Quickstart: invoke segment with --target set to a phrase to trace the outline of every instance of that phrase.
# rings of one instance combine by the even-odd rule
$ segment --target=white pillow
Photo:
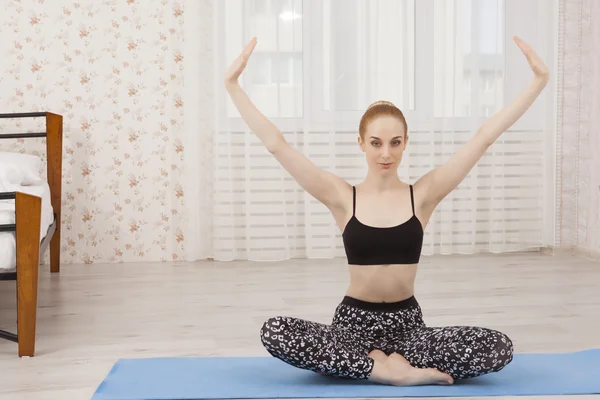
[[[0,182],[7,182],[11,184],[22,185],[25,178],[23,171],[16,167],[14,164],[5,162],[4,160],[0,159]]]
[[[21,182],[18,184],[25,185],[37,185],[43,180],[40,173],[42,163],[40,157],[34,155],[11,152],[0,152],[0,163],[4,165],[1,169],[8,170],[13,170],[15,167],[23,177],[20,177]],[[11,182],[14,180],[19,178],[15,172],[8,172],[6,175]],[[13,168],[6,167],[10,164]]]

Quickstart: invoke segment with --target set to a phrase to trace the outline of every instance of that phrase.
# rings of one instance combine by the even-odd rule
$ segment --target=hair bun
[[[381,105],[385,105],[390,106],[395,108],[396,107],[392,102],[383,100],[379,100],[371,104],[367,109],[369,109],[375,106]]]

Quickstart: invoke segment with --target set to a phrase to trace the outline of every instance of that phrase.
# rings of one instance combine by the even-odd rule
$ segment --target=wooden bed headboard
[[[19,118],[36,118],[45,117],[46,121],[46,132],[14,133],[0,134],[0,139],[33,138],[46,137],[47,165],[47,180],[51,195],[51,203],[55,216],[55,230],[50,242],[51,251],[50,256],[51,272],[59,272],[60,266],[60,241],[62,190],[62,160],[63,156],[62,152],[63,146],[63,116],[49,112],[32,112],[28,113],[22,113],[0,114],[0,119]]]

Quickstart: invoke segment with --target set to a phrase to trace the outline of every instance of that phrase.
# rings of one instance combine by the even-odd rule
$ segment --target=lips
[[[379,163],[379,165],[383,168],[387,169],[391,167],[394,164],[392,163]]]

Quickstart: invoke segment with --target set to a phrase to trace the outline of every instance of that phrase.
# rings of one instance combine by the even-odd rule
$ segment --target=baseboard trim
[[[548,246],[541,249],[542,254],[557,255],[568,255],[588,259],[596,261],[600,261],[600,252],[582,248],[576,247],[556,247]]]

